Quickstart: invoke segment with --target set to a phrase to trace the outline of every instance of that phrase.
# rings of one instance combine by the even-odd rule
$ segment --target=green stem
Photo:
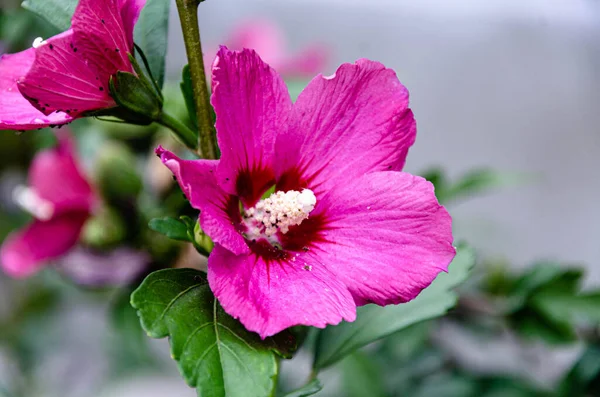
[[[199,131],[199,151],[202,158],[209,159],[217,159],[217,153],[216,136],[212,116],[209,94],[204,67],[198,19],[198,10],[199,0],[176,0],[182,28],[193,88]]]
[[[198,145],[196,134],[189,128],[184,124],[178,120],[163,111],[156,122],[171,129],[180,140],[184,144],[193,151],[197,151]]]

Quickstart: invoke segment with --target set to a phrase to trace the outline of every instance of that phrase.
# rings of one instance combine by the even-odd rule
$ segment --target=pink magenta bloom
[[[14,277],[26,277],[36,272],[47,261],[63,255],[76,244],[84,224],[90,215],[96,199],[95,194],[76,163],[73,144],[68,133],[60,133],[58,137],[58,146],[42,151],[35,156],[29,171],[29,186],[18,190],[15,194],[16,201],[34,215],[34,221],[24,228],[9,235],[0,248],[0,263],[6,273]]]
[[[236,27],[225,42],[228,48],[235,50],[241,50],[245,48],[252,48],[268,63],[282,75],[286,78],[311,78],[325,69],[328,58],[328,50],[325,46],[317,44],[310,45],[296,53],[290,53],[284,34],[275,24],[268,20],[260,20],[249,20]],[[209,56],[205,57],[205,65],[210,66],[214,58],[214,52]]]
[[[27,130],[68,123],[86,112],[114,107],[116,103],[109,94],[109,78],[118,71],[134,72],[127,53],[133,53],[133,29],[146,0],[80,0],[73,17],[70,29],[45,41],[36,43],[35,47],[19,53],[0,57],[0,129]]]
[[[201,211],[199,220],[203,229],[216,243],[208,261],[208,279],[212,290],[225,310],[251,330],[265,337],[299,324],[321,327],[355,319],[357,305],[372,303],[380,305],[396,304],[414,299],[441,271],[445,271],[456,253],[452,245],[451,217],[435,198],[433,186],[422,178],[401,172],[409,148],[415,140],[416,128],[412,112],[408,107],[408,93],[393,71],[376,62],[362,59],[353,64],[343,64],[332,77],[314,77],[293,105],[282,78],[252,51],[232,52],[222,47],[212,68],[213,87],[212,102],[217,115],[216,127],[222,155],[220,160],[183,160],[159,147],[157,153],[174,174],[191,204]],[[273,185],[276,192],[267,199],[260,199]]]

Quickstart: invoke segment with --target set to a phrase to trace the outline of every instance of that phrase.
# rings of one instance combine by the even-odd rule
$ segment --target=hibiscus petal
[[[386,170],[402,170],[408,148],[414,143],[416,131],[415,122],[411,111],[408,107],[408,93],[393,71],[376,62],[362,59],[353,64],[343,64],[332,77],[316,76],[300,95],[294,106],[294,119],[287,131],[278,136],[276,144],[276,171],[279,188],[286,190],[309,187],[318,195],[339,183],[348,183],[368,172]]]
[[[273,152],[276,133],[282,129],[292,104],[286,85],[278,74],[271,68],[252,50],[244,50],[240,52],[233,52],[221,46],[214,63],[212,73],[213,92],[211,102],[215,109],[217,117],[216,124],[218,142],[222,154],[217,173],[219,185],[227,192],[239,196],[247,207],[254,205],[265,191],[274,183],[272,167]]]
[[[213,292],[226,312],[241,321],[247,329],[258,333],[263,338],[273,335],[289,327],[297,325],[307,325],[323,328],[328,324],[338,324],[341,320],[354,321],[356,314],[356,306],[347,288],[321,263],[312,255],[303,253],[286,260],[265,261],[262,257],[254,254],[237,256],[217,243],[208,260],[208,281]]]
[[[133,52],[133,29],[143,5],[133,0],[126,1],[122,0],[80,0],[72,19],[72,28],[74,32],[74,43],[88,63],[92,65],[97,71],[104,72],[104,77],[107,83],[108,77],[118,71],[132,72],[132,67],[127,54]]]
[[[175,176],[182,190],[193,207],[201,211],[200,218],[200,223],[203,230],[214,242],[222,245],[236,254],[248,253],[249,249],[244,238],[234,225],[240,224],[241,218],[237,199],[223,191],[218,185],[215,177],[218,161],[210,160],[183,160],[161,147],[157,147],[156,153]]]
[[[399,172],[376,172],[361,177],[352,184],[335,189],[320,202],[314,210],[315,215],[321,213],[326,219],[326,225],[322,228],[319,241],[310,247],[337,277],[348,286],[359,305],[371,302],[379,305],[394,304],[411,300],[433,281],[439,272],[445,271],[456,253],[453,247],[451,218],[445,208],[438,204],[432,184],[422,178]]]
[[[0,262],[5,272],[11,276],[20,278],[29,276],[37,271],[48,261],[64,254],[72,248],[77,242],[82,228],[88,217],[87,213],[71,212],[47,221],[35,221],[23,230],[9,235],[0,248]]]
[[[246,48],[255,50],[262,59],[270,64],[280,73],[279,64],[286,51],[286,45],[284,35],[278,27],[269,20],[254,19],[238,25],[227,41],[227,47],[236,50],[242,50]]]
[[[121,8],[121,17],[123,22],[123,26],[126,37],[128,47],[131,51],[133,48],[133,35],[135,24],[136,24],[142,10],[146,3],[146,0],[119,0]]]
[[[35,59],[35,48],[30,49],[14,54],[5,54],[0,57],[0,129],[27,130],[68,123],[73,119],[65,113],[54,113],[47,116],[34,107],[28,100],[24,98],[18,88],[17,83],[18,79],[22,78],[30,69]]]
[[[74,117],[86,111],[95,110],[115,106],[115,102],[108,93],[108,78],[110,74],[106,67],[99,69],[81,56],[81,52],[74,43],[74,33],[72,29],[46,40],[46,43],[37,48],[35,60],[25,78],[19,81],[19,88],[22,94],[37,108],[45,114],[50,114],[55,111],[63,111]]]
[[[29,170],[29,185],[39,197],[53,203],[55,213],[77,210],[90,212],[96,201],[96,198],[91,186],[84,176],[75,160],[75,152],[74,143],[68,133],[62,132],[57,134],[58,142],[57,146],[38,153],[35,157]]]

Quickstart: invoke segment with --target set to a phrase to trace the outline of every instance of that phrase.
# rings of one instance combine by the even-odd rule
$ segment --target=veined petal
[[[67,123],[72,121],[72,117],[64,113],[53,113],[47,116],[36,108],[26,99],[22,95],[17,85],[17,81],[24,76],[30,69],[35,59],[35,48],[30,49],[14,54],[5,54],[0,57],[0,129],[28,130],[46,127],[50,125],[58,125]]]
[[[386,68],[380,63],[362,59],[353,64],[343,64],[334,75],[329,77],[317,76],[302,92],[294,106],[294,117],[287,131],[278,136],[276,144],[276,171],[279,189],[286,190],[308,187],[318,195],[341,183],[349,183],[368,172],[387,170],[402,170],[408,148],[414,143],[416,132],[415,122],[411,111],[408,107],[408,91],[399,81],[394,71]]]
[[[213,92],[211,102],[215,108],[217,136],[222,155],[219,163],[217,176],[219,185],[228,193],[237,195],[247,207],[254,205],[266,189],[274,183],[273,166],[273,153],[276,134],[283,128],[292,104],[285,84],[279,75],[271,68],[252,50],[244,50],[240,52],[233,52],[222,46],[213,64],[212,75]]]
[[[62,131],[57,134],[58,146],[40,152],[35,156],[29,171],[29,185],[39,197],[53,204],[55,214],[76,210],[90,213],[97,200],[92,188],[77,164],[74,143],[67,132]]]
[[[82,228],[89,215],[84,212],[71,212],[46,221],[35,221],[23,230],[9,235],[0,248],[0,264],[8,275],[19,278],[26,277],[36,272],[48,261],[64,254],[72,248],[77,242]]]
[[[235,226],[240,223],[241,219],[237,198],[225,192],[218,186],[215,174],[219,161],[209,160],[183,160],[159,146],[155,151],[162,161],[171,171],[175,176],[182,190],[193,207],[201,211],[200,222],[202,229],[214,242],[222,245],[236,254],[248,253],[249,249],[244,238]]]
[[[428,286],[441,271],[445,271],[455,255],[452,236],[451,217],[435,198],[433,185],[422,178],[401,172],[377,172],[362,176],[352,184],[335,189],[320,202],[314,212],[323,214],[327,222],[320,232],[320,241],[310,248],[338,279],[348,286],[358,305],[372,302],[380,305],[395,304],[408,301],[416,297],[422,289]]]
[[[273,335],[291,326],[298,325],[307,325],[323,328],[328,324],[338,324],[341,320],[354,321],[356,314],[356,306],[347,288],[329,271],[328,266],[321,263],[313,256],[305,253],[279,260],[266,260],[262,257],[254,254],[236,256],[228,250],[217,244],[208,259],[208,281],[213,292],[226,312],[241,321],[248,330],[256,332],[263,338]]]
[[[146,0],[119,0],[121,8],[121,12],[120,12],[123,23],[123,26],[127,41],[128,47],[130,51],[133,49],[133,38],[134,28],[137,21],[142,10],[146,3]]]
[[[133,29],[144,3],[133,0],[80,0],[72,19],[72,28],[74,32],[74,44],[86,60],[88,64],[99,72],[104,72],[107,77],[119,71],[133,72],[132,66],[128,58],[128,53],[133,53]]]
[[[100,68],[83,57],[79,48],[74,44],[75,40],[73,29],[46,40],[46,43],[35,49],[35,60],[25,78],[19,81],[19,90],[33,105],[45,114],[50,114],[56,111],[61,111],[75,117],[86,111],[108,108],[116,105],[108,91],[108,82],[110,74],[117,70],[110,70],[104,65]]]

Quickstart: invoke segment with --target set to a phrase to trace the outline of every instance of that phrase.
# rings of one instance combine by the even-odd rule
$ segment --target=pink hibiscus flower
[[[87,112],[116,107],[115,102],[109,92],[109,80],[117,71],[134,72],[128,56],[133,50],[133,29],[146,0],[80,0],[73,17],[70,29],[45,41],[36,40],[34,47],[19,53],[0,56],[0,129],[27,130],[67,123]]]
[[[0,248],[0,263],[6,273],[14,277],[27,277],[41,268],[47,261],[61,256],[70,250],[77,243],[80,233],[96,202],[96,197],[90,185],[83,175],[76,162],[73,144],[68,133],[60,133],[58,137],[58,146],[42,151],[36,155],[29,170],[29,187],[19,189],[14,193],[18,203],[32,214],[34,221],[24,228],[9,235]]]
[[[343,64],[332,77],[315,77],[293,105],[282,78],[252,51],[232,52],[222,47],[212,68],[213,87],[212,102],[217,115],[216,127],[222,155],[220,160],[182,160],[159,146],[157,153],[175,176],[191,204],[201,211],[199,220],[203,229],[216,244],[208,260],[208,281],[224,310],[264,338],[291,326],[302,324],[321,327],[355,319],[357,305],[372,303],[380,305],[396,304],[414,299],[441,271],[445,271],[456,253],[452,245],[451,217],[435,198],[433,186],[422,178],[401,172],[409,148],[415,140],[416,128],[412,112],[408,107],[408,93],[393,71],[376,62],[362,59],[353,64]],[[267,198],[261,198],[274,185],[276,191]]]
[[[235,50],[241,50],[245,48],[252,48],[268,63],[282,75],[287,78],[311,78],[325,69],[328,58],[328,50],[325,46],[316,44],[307,47],[296,53],[290,53],[283,32],[269,20],[256,20],[247,21],[237,26],[225,42],[228,48]],[[214,58],[214,52],[210,55],[205,57],[205,64],[208,71]]]

